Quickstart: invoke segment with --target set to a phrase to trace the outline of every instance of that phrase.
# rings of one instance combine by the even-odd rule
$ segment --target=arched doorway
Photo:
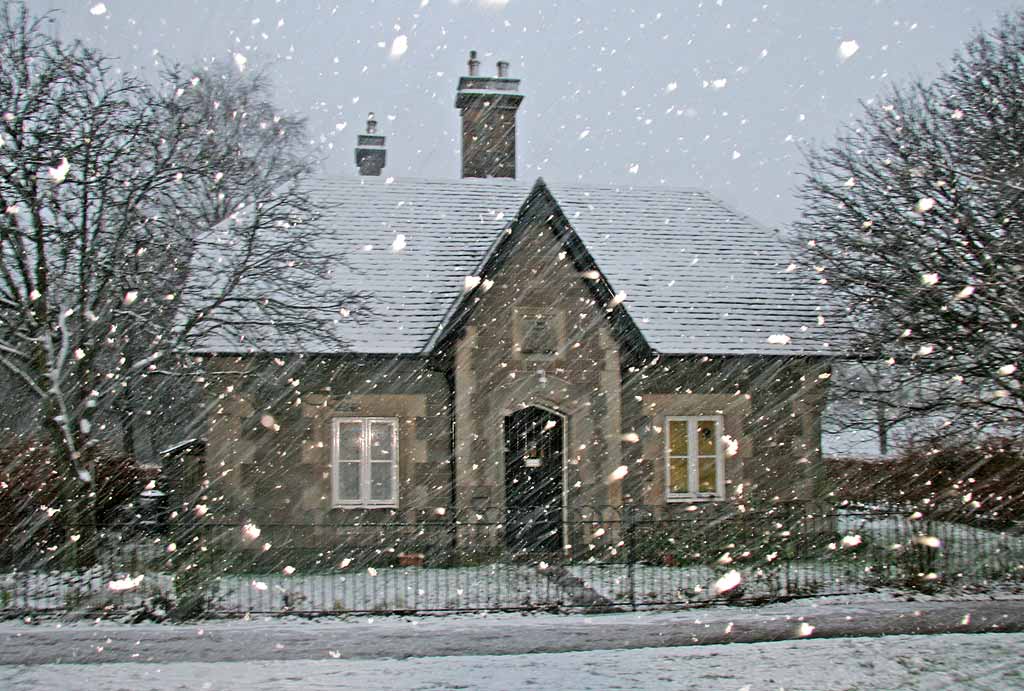
[[[562,415],[537,406],[530,406],[506,415],[504,423],[505,459],[506,545],[515,553],[532,552],[560,552],[563,544],[563,467],[565,422]]]

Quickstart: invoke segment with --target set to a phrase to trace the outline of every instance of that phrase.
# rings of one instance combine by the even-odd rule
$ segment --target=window
[[[332,423],[332,483],[333,505],[343,507],[397,507],[398,451],[397,420],[392,418],[337,418]]]
[[[668,501],[724,497],[724,460],[721,439],[722,418],[718,416],[694,416],[690,417],[667,417],[665,428],[666,480],[666,497]]]

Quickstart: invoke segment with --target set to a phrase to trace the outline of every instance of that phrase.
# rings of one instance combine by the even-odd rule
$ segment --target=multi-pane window
[[[724,496],[724,462],[721,441],[722,417],[716,416],[666,417],[665,438],[666,468],[666,496],[668,500],[689,500],[695,498],[711,498]]]
[[[397,433],[397,420],[390,418],[337,418],[332,423],[332,479],[333,505],[345,507],[397,507],[398,444]]]

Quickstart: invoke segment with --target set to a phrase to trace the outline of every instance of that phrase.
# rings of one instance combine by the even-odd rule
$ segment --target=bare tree
[[[994,30],[976,35],[936,81],[893,88],[864,106],[864,115],[834,143],[808,152],[809,170],[800,189],[804,215],[796,227],[806,247],[806,258],[844,306],[855,352],[871,363],[872,376],[847,378],[847,394],[884,413],[885,426],[913,419],[939,422],[945,433],[1019,428],[1024,421],[1021,372],[1024,345],[1024,235],[1022,199],[1024,192],[1024,12],[1005,17]]]
[[[161,89],[120,73],[110,61],[79,42],[64,43],[46,32],[47,17],[33,17],[20,1],[0,4],[0,207],[0,365],[38,401],[41,428],[58,453],[66,479],[60,511],[68,523],[86,521],[93,480],[89,453],[123,414],[129,417],[138,406],[132,394],[157,367],[179,374],[183,354],[198,341],[260,344],[268,339],[300,339],[312,330],[321,339],[330,337],[329,312],[347,296],[327,296],[317,290],[334,259],[318,254],[316,208],[299,180],[312,169],[313,159],[302,149],[303,121],[277,113],[266,98],[267,85],[260,77],[236,76],[225,70],[187,72],[173,67]]]

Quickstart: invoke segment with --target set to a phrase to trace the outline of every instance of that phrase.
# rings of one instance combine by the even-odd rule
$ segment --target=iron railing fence
[[[717,600],[770,600],[818,594],[848,593],[889,586],[935,590],[955,586],[989,587],[1002,582],[1024,582],[1024,535],[927,518],[911,512],[780,505],[758,510],[707,504],[679,508],[671,514],[663,507],[594,507],[578,510],[551,524],[565,549],[541,552],[514,541],[502,510],[486,508],[450,515],[440,512],[419,515],[366,513],[336,524],[226,523],[194,517],[154,523],[105,525],[86,530],[0,525],[0,610],[9,614],[37,611],[173,611],[182,616],[251,613],[423,612],[560,608],[632,608],[702,604]]]

